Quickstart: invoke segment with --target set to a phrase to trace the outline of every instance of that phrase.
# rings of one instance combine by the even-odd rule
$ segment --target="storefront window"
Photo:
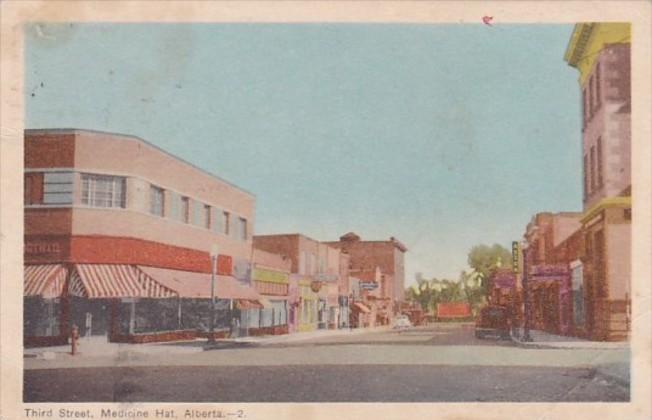
[[[60,322],[61,306],[60,299],[45,299],[38,297],[26,297],[24,300],[24,314],[23,318],[24,336],[28,337],[35,336],[57,336],[60,332]]]

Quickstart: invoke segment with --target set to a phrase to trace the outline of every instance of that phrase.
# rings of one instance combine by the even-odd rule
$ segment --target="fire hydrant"
[[[71,341],[71,355],[75,355],[77,350],[78,341],[79,335],[79,330],[77,325],[73,324],[71,330],[71,335],[70,333]]]

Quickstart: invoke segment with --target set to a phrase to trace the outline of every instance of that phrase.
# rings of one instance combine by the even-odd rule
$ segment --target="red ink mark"
[[[490,22],[492,21],[493,17],[491,16],[483,16],[482,19],[483,23],[489,26],[492,26]]]

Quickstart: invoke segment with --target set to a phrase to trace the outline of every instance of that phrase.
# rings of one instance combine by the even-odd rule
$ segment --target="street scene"
[[[184,24],[34,23],[26,26],[26,128],[24,132],[24,275],[13,280],[22,288],[23,402],[630,402],[630,343],[632,328],[632,200],[630,24],[603,22],[551,25],[502,25],[486,17],[471,25],[262,24]]]
[[[400,331],[378,327],[364,332],[345,331],[334,334],[331,330],[298,339],[247,341],[243,340],[225,341],[219,350],[201,351],[201,342],[176,343],[173,350],[163,350],[163,345],[137,352],[128,348],[116,349],[112,355],[82,355],[77,361],[73,356],[59,354],[55,360],[26,359],[24,398],[30,402],[52,401],[97,402],[169,401],[188,402],[344,402],[413,401],[417,402],[548,401],[629,401],[629,350],[622,346],[585,348],[578,343],[546,343],[540,348],[520,347],[509,341],[475,339],[472,323],[446,323]]]

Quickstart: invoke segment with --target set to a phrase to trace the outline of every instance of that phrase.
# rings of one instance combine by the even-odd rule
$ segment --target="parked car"
[[[408,316],[404,315],[400,315],[395,318],[393,326],[394,329],[403,329],[412,327],[412,324],[409,319]]]
[[[509,312],[507,307],[494,305],[490,305],[481,309],[479,315],[476,320],[475,327],[475,334],[476,338],[483,338],[491,336],[503,339],[510,339],[510,334],[511,322],[509,318]]]

